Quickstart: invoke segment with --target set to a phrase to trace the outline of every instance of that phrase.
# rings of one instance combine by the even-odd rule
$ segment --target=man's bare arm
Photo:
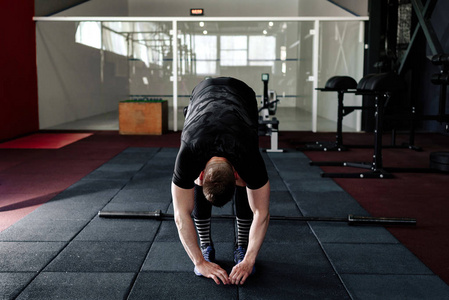
[[[250,230],[248,248],[244,260],[234,267],[230,275],[230,280],[232,284],[243,284],[251,273],[256,260],[256,258],[264,240],[267,230],[269,222],[269,208],[270,186],[268,181],[262,188],[255,190],[247,189],[249,204],[253,212],[253,221]]]
[[[174,210],[174,216],[180,239],[188,255],[200,273],[204,276],[213,279],[218,285],[221,281],[225,284],[230,283],[226,271],[214,263],[207,262],[204,258],[198,244],[196,230],[191,216],[194,206],[194,189],[183,189],[172,183],[172,194]]]

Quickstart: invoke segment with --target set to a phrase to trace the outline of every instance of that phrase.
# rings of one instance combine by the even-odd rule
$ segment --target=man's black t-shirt
[[[258,137],[258,115],[257,102],[254,91],[243,82],[233,78],[216,78],[204,80],[194,88],[190,101],[181,138],[181,146],[176,161],[173,178],[173,182],[179,187],[187,189],[194,187],[194,181],[199,175],[209,160],[214,156],[224,157],[229,160],[239,175],[246,183],[249,189],[259,189],[267,183],[268,177],[264,162],[259,150]]]

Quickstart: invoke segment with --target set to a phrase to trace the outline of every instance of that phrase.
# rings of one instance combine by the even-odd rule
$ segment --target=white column
[[[359,59],[360,67],[359,65],[360,74],[359,72],[360,76],[355,80],[359,80],[363,75],[363,70],[364,52],[365,44],[364,46],[365,40],[364,41],[365,26],[365,22],[361,20],[359,28],[359,41],[358,41],[360,46]],[[356,110],[356,131],[359,132],[362,130],[362,110]],[[357,105],[361,106],[362,104],[361,96],[357,96],[359,99]]]
[[[319,31],[320,21],[315,19],[314,25],[313,56],[313,80],[312,103],[312,131],[317,133],[317,118],[318,98],[318,91],[315,89],[318,88],[318,79],[319,57]]]
[[[172,46],[173,60],[172,62],[173,66],[172,68],[173,72],[173,77],[172,75],[173,83],[173,129],[175,132],[178,131],[177,119],[178,97],[178,63],[178,47],[177,24],[177,20],[173,20],[172,22],[173,38]]]

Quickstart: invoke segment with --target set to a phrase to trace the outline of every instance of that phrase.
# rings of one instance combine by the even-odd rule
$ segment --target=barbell
[[[315,221],[328,222],[345,222],[349,225],[377,225],[381,226],[404,225],[416,225],[417,220],[413,218],[396,218],[380,217],[358,216],[350,214],[345,218],[312,216],[270,216],[270,220],[289,221],[300,221],[311,222]],[[174,214],[164,213],[159,210],[155,211],[99,211],[98,216],[104,218],[137,218],[161,220],[174,220]],[[212,215],[211,218],[216,219],[236,219],[235,215],[225,215]]]

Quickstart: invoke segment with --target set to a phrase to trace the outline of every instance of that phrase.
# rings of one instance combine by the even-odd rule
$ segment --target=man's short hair
[[[203,192],[207,200],[211,202],[213,206],[222,207],[231,200],[234,194],[235,188],[235,177],[233,169],[231,165],[227,163],[217,163],[215,164],[207,165],[204,171],[203,184]]]

